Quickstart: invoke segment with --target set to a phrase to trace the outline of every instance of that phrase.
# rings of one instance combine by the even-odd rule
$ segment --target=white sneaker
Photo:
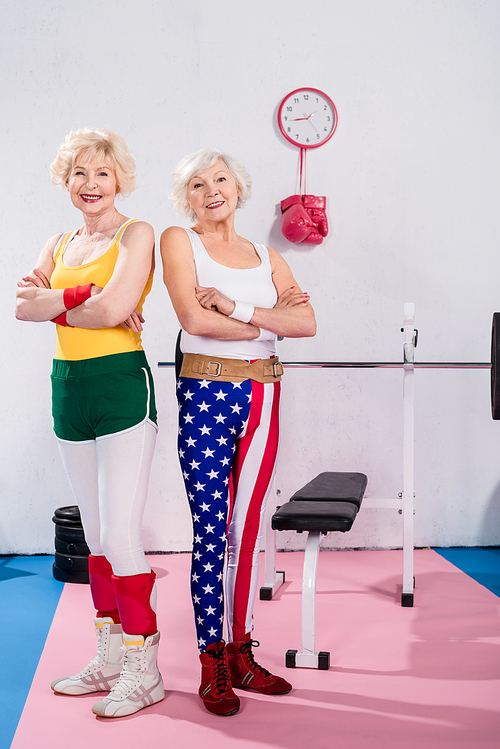
[[[95,632],[98,639],[97,655],[81,672],[74,676],[59,678],[52,682],[51,687],[55,692],[68,695],[82,695],[94,692],[109,692],[117,682],[119,678],[123,663],[122,636],[122,629],[121,624],[115,624],[111,618],[95,618]]]
[[[162,678],[157,665],[157,657],[160,632],[145,639],[123,634],[124,648],[125,653],[122,670],[118,681],[107,696],[92,707],[92,712],[101,717],[120,717],[132,714],[142,709],[160,701],[164,699],[164,690]]]

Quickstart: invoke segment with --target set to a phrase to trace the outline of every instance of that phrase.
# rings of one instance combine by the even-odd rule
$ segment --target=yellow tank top
[[[57,324],[57,344],[55,358],[65,360],[77,360],[93,358],[121,353],[143,350],[140,334],[119,326],[114,328],[90,329],[68,327]],[[138,219],[133,219],[128,221],[119,228],[108,249],[98,258],[82,265],[73,267],[65,265],[63,259],[64,250],[78,230],[66,234],[58,246],[54,259],[55,267],[51,277],[51,288],[60,289],[91,283],[104,288],[112,276],[119,253],[120,240],[126,227]],[[142,313],[144,301],[152,286],[153,272],[151,272],[138,305],[137,309]]]

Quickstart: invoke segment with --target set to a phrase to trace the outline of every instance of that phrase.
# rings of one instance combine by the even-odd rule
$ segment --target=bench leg
[[[276,509],[276,502],[268,501],[266,509],[265,526],[265,578],[264,585],[260,587],[259,600],[271,600],[285,580],[285,571],[276,571],[276,531],[272,530],[271,521],[272,517]],[[275,494],[271,493],[270,499]]]
[[[322,538],[321,531],[309,531],[305,551],[304,561],[302,591],[302,618],[301,651],[295,651],[289,650],[286,655],[286,667],[295,667],[314,668],[324,670],[329,669],[329,653],[323,651],[319,653],[315,651],[315,607],[317,566],[319,550]]]

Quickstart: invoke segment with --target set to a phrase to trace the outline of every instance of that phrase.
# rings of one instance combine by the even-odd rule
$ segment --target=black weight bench
[[[359,511],[367,483],[367,476],[361,473],[331,472],[322,472],[293,495],[288,502],[277,509],[272,518],[272,528],[279,531],[290,530],[308,533],[305,552],[302,589],[302,638],[301,650],[288,650],[286,654],[286,666],[290,668],[302,667],[328,670],[330,663],[330,653],[325,651],[315,652],[315,603],[317,564],[319,549],[323,536],[331,532],[346,532],[350,530]]]

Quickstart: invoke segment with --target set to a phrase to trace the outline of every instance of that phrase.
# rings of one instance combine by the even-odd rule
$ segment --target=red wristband
[[[91,295],[91,283],[81,286],[71,287],[65,289],[63,293],[63,300],[66,310],[70,310],[86,301]]]
[[[66,316],[66,312],[62,313],[62,314],[51,320],[53,322],[63,326],[73,327],[75,327],[70,325],[67,321]]]

